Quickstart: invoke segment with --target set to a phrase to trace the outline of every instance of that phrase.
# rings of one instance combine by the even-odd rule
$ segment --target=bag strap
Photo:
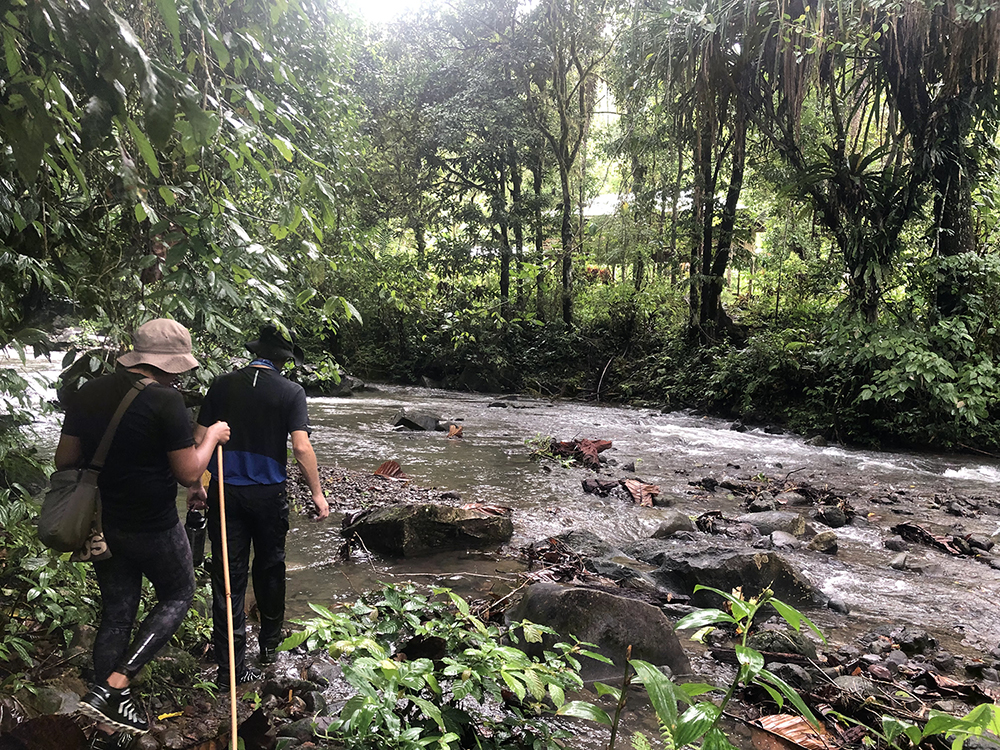
[[[138,394],[148,386],[156,381],[148,377],[144,377],[133,384],[133,386],[123,398],[113,416],[89,465],[92,469],[99,471],[103,466],[116,430],[123,416]]]

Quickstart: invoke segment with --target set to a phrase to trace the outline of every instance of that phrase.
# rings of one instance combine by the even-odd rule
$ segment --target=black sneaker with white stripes
[[[148,732],[149,725],[144,713],[140,711],[132,700],[129,688],[117,689],[104,685],[95,685],[80,701],[79,710],[90,717],[131,734],[138,734]]]
[[[243,670],[238,670],[236,676],[236,684],[241,685],[262,680],[265,678],[265,674],[249,666],[244,666]],[[220,667],[217,678],[216,683],[221,690],[229,690],[229,674],[228,667]]]

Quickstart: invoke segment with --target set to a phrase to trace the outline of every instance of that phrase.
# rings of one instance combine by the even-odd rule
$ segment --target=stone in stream
[[[811,505],[811,501],[806,497],[800,493],[795,491],[785,491],[776,496],[775,500],[778,505],[791,506],[806,506]]]
[[[802,546],[803,542],[791,534],[776,529],[770,536],[770,540],[774,549],[796,549]]]
[[[839,506],[833,505],[820,506],[814,517],[816,520],[831,528],[840,528],[847,524],[847,518],[845,512]]]
[[[754,526],[764,536],[770,535],[775,531],[782,531],[795,536],[801,536],[805,531],[805,518],[797,512],[779,510],[750,513],[740,516],[736,520],[741,523],[748,523]]]
[[[826,554],[835,555],[838,551],[838,545],[839,543],[837,535],[832,531],[825,531],[816,535],[808,544],[809,549]]]
[[[631,658],[644,660],[658,666],[668,666],[674,675],[691,674],[691,668],[671,622],[659,608],[638,600],[600,590],[542,582],[529,586],[520,601],[506,613],[508,623],[526,620],[553,628],[562,638],[556,639],[546,636],[541,643],[525,643],[522,637],[520,644],[529,654],[539,656],[555,642],[571,636],[596,645],[598,651],[615,662],[611,665],[581,656],[581,675],[585,681],[619,679],[625,666],[626,649],[631,646]]]
[[[481,511],[427,503],[414,505],[407,504],[391,506],[373,511],[342,530],[344,536],[356,534],[369,549],[394,556],[409,557],[424,555],[446,550],[492,547],[508,541],[514,532],[511,517],[486,514]]]
[[[404,408],[399,410],[391,420],[394,427],[403,427],[407,429],[421,431],[440,431],[447,430],[447,425],[443,423],[441,419],[435,415],[427,413],[414,411],[410,411]]]
[[[795,606],[807,604],[826,604],[826,597],[816,590],[801,572],[783,557],[773,552],[736,550],[723,548],[678,549],[668,541],[647,539],[625,546],[624,552],[642,561],[660,567],[649,575],[665,590],[693,594],[691,602],[694,606],[718,606],[720,602],[717,595],[704,591],[694,592],[694,587],[700,584],[728,592],[741,586],[746,596],[752,596],[769,587],[773,592],[775,597]]]
[[[679,511],[669,511],[661,515],[662,519],[657,529],[653,532],[652,537],[655,539],[665,539],[673,536],[680,531],[695,532],[694,523],[688,515]]]

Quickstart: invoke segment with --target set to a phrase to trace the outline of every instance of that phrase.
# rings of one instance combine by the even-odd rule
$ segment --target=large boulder
[[[464,509],[438,504],[405,504],[378,509],[342,529],[345,536],[356,534],[369,549],[391,555],[403,557],[414,557],[445,550],[491,547],[507,542],[512,535],[513,525],[510,517],[493,515],[474,509]]]
[[[403,427],[407,429],[421,431],[429,431],[446,430],[447,426],[442,426],[442,420],[434,414],[401,409],[393,416],[392,423],[394,427]]]
[[[658,565],[658,569],[650,574],[660,586],[669,591],[681,591],[692,595],[691,604],[695,606],[717,606],[721,603],[718,596],[705,591],[693,592],[695,585],[709,586],[728,592],[740,586],[747,597],[755,595],[765,588],[770,588],[778,599],[794,605],[820,603],[821,595],[801,572],[783,557],[771,551],[750,551],[721,548],[708,548],[695,551],[664,547],[661,540],[640,540],[640,542],[626,547],[625,552],[647,563]]]
[[[624,670],[627,648],[632,646],[631,658],[644,660],[658,666],[667,666],[676,675],[690,674],[691,668],[671,623],[659,608],[638,600],[600,590],[542,582],[529,586],[520,601],[506,613],[508,622],[528,621],[550,627],[560,635],[562,640],[572,636],[596,646],[598,652],[614,661],[613,665],[581,656],[581,675],[585,681],[619,679]],[[530,655],[541,656],[543,650],[550,649],[555,639],[548,636],[539,643],[519,643]]]

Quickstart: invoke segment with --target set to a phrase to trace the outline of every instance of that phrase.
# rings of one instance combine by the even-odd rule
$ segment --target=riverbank
[[[971,578],[990,591],[984,573],[1000,567],[988,548],[992,537],[974,532],[946,537],[939,522],[951,517],[968,526],[994,523],[1000,513],[994,500],[958,496],[926,498],[904,490],[864,496],[859,488],[816,487],[792,477],[734,476],[715,479],[705,476],[690,481],[690,497],[705,505],[716,499],[716,510],[689,517],[678,497],[654,497],[652,509],[636,505],[626,489],[610,480],[620,468],[605,464],[598,473],[552,463],[551,470],[571,474],[582,480],[601,476],[620,513],[654,512],[662,519],[654,537],[674,553],[693,557],[710,545],[780,556],[815,579],[816,572],[848,567],[827,544],[823,551],[809,548],[809,541],[831,530],[848,540],[859,531],[872,542],[870,553],[877,556],[876,537],[898,565],[885,569],[930,583]],[[877,624],[867,612],[855,623],[849,607],[834,606],[821,598],[800,608],[821,627],[830,642],[814,637],[756,641],[772,669],[805,693],[835,684],[840,677],[853,677],[852,689],[872,692],[876,684],[893,685],[919,696],[920,705],[959,714],[997,693],[1000,649],[982,646],[982,633],[944,633],[936,608],[918,603]],[[343,664],[328,655],[299,646],[266,667],[267,681],[241,691],[240,720],[289,737],[285,747],[326,746],[313,735],[312,723],[325,716],[321,725],[339,712],[353,690],[343,679]],[[203,644],[188,652],[167,648],[136,686],[155,719],[153,731],[134,746],[142,749],[211,747],[228,728],[228,703],[207,685],[215,670]],[[636,556],[595,538],[570,531],[558,538],[538,539],[530,549],[511,545],[493,555],[518,557],[524,569],[520,584],[561,579],[576,585],[622,594],[641,593],[636,584],[651,569]],[[404,503],[464,504],[466,500],[454,491],[421,487],[388,466],[389,476],[322,465],[320,476],[336,522],[355,511]],[[44,678],[7,705],[8,722],[0,730],[10,734],[20,705],[44,717],[72,710],[72,700],[86,688],[82,680],[92,631],[84,627],[74,635],[63,669],[47,669]],[[699,677],[718,682],[726,677],[733,633],[722,629],[704,645],[683,641]],[[802,516],[813,532],[775,529],[762,534],[764,518],[773,526],[778,508],[790,517]],[[310,496],[296,471],[288,484],[292,503],[305,520]],[[664,608],[673,619],[694,610],[676,595]],[[899,518],[908,518],[910,540],[896,532]],[[40,663],[59,661],[60,652],[55,642],[53,653],[41,655]],[[572,555],[558,559],[540,549],[543,544]],[[781,633],[773,621],[760,632]],[[738,519],[730,509],[738,506],[748,512]],[[89,724],[75,721],[74,727],[89,731]],[[60,748],[76,750],[70,740]],[[911,528],[926,528],[926,537]],[[966,603],[982,610],[977,601]]]

